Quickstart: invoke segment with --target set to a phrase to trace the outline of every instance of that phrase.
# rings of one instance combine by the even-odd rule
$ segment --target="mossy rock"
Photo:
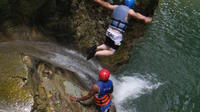
[[[30,110],[33,104],[32,88],[29,86],[28,81],[28,72],[25,65],[23,64],[21,55],[15,52],[2,52],[1,50],[0,57],[0,99],[0,108],[4,109],[8,108],[21,111]]]

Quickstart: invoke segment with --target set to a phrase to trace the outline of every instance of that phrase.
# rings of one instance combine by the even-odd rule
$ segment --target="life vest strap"
[[[111,94],[107,94],[105,95],[101,98],[94,97],[96,105],[99,106],[104,106],[108,104],[110,102],[111,98]]]
[[[111,18],[111,24],[109,25],[111,25],[124,31],[125,31],[125,30],[127,27],[128,23],[126,23],[120,20],[114,19],[116,18]],[[124,27],[123,28],[118,25],[123,24],[124,24]],[[116,21],[117,23],[117,25],[116,25],[112,22]]]

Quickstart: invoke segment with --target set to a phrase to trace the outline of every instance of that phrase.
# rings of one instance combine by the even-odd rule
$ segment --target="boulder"
[[[32,88],[29,82],[29,76],[28,69],[24,64],[22,60],[22,56],[19,53],[15,52],[5,52],[1,51],[0,56],[0,100],[0,109],[6,111],[15,111],[30,112],[34,101],[32,93],[33,93]]]

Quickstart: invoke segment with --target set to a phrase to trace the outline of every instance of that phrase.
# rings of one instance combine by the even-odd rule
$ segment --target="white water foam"
[[[146,76],[150,76],[151,78],[150,78],[138,77],[143,75],[134,74],[130,74],[133,76],[121,76],[123,77],[117,79],[113,76],[111,74],[111,80],[113,81],[114,85],[114,90],[113,97],[114,95],[114,100],[113,100],[117,110],[117,112],[127,112],[128,110],[122,107],[124,106],[121,106],[129,100],[126,99],[130,99],[133,100],[139,97],[144,94],[150,93],[153,89],[156,89],[162,84],[157,81],[157,83],[152,83],[151,80],[152,76],[153,75],[148,75]],[[97,63],[91,60],[89,61],[86,60],[84,56],[77,52],[72,50],[66,49],[64,49],[62,53],[54,51],[48,51],[49,54],[48,57],[52,62],[57,64],[78,74],[88,86],[89,87],[91,86],[92,82],[91,80],[97,80],[98,76],[97,73],[101,68],[101,66]],[[132,107],[131,112],[136,112],[136,108],[135,111]]]
[[[120,80],[112,79],[114,83],[114,91],[113,96],[114,94],[114,102],[117,109],[117,112],[124,112],[128,110],[124,108],[123,109],[122,104],[127,102],[129,98],[130,99],[133,100],[139,97],[144,94],[148,94],[146,93],[153,91],[151,90],[156,89],[162,84],[158,82],[159,83],[154,84],[152,83],[146,79],[136,76],[124,76],[119,79]],[[133,110],[131,111],[133,112]]]
[[[40,58],[53,63],[54,64],[61,66],[78,74],[89,87],[91,87],[92,81],[90,80],[97,80],[98,76],[97,74],[101,67],[99,64],[91,60],[87,61],[84,56],[79,53],[75,51],[63,48],[56,46],[50,44],[40,43],[39,44],[35,43],[37,45],[30,46],[32,47],[39,51],[44,52],[45,55],[38,54],[36,57],[39,56]],[[139,77],[144,75],[132,74],[134,73],[130,74],[128,75],[130,76],[124,76],[124,74],[121,78],[117,78],[111,75],[111,80],[113,81],[114,85],[114,94],[113,92],[114,98],[113,102],[114,101],[117,111],[118,112],[125,112],[129,111],[132,112],[136,112],[136,107],[134,110],[134,107],[129,110],[125,109],[123,106],[124,103],[127,103],[127,101],[131,101],[129,99],[133,100],[139,97],[144,94],[148,94],[153,90],[158,88],[158,87],[162,84],[157,81],[153,83],[152,82],[151,78],[157,78],[154,76],[150,75],[148,75],[153,77],[149,78]],[[25,107],[21,107],[28,110],[30,110],[30,108]],[[49,45],[50,46],[55,49],[49,49]],[[4,111],[5,110],[0,110],[0,111]]]
[[[136,77],[135,75],[137,74],[131,74],[134,76],[124,76],[118,79],[116,79],[112,74],[111,77],[112,82],[113,80],[114,86],[114,91],[113,96],[114,94],[114,100],[113,100],[117,110],[117,112],[123,112],[127,111],[127,109],[125,110],[122,105],[124,103],[126,103],[127,99],[129,99],[133,100],[141,96],[142,95],[152,91],[154,89],[156,89],[162,84],[158,82],[153,84],[149,79],[150,78],[146,79],[138,76],[138,73]],[[84,56],[81,55],[74,51],[70,50],[66,50],[66,52],[71,54],[73,56],[66,56],[59,54],[55,54],[55,56],[51,59],[53,60],[69,69],[76,73],[87,82],[90,82],[90,78],[89,80],[88,75],[94,79],[95,80],[97,80],[97,71],[100,70],[101,66],[97,64],[96,64],[92,61],[86,61]],[[96,69],[95,71],[93,70]],[[147,75],[150,76],[152,75]],[[88,83],[91,84],[93,83]]]

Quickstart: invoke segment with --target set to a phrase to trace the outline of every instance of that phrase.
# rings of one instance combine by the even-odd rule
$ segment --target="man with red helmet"
[[[113,91],[113,84],[111,80],[109,80],[110,72],[106,69],[101,69],[99,73],[99,81],[95,84],[93,84],[92,88],[86,96],[81,96],[83,97],[78,98],[74,96],[72,96],[69,98],[73,101],[76,101],[77,102],[86,100],[92,97],[93,95],[95,103],[98,108],[99,112],[109,112],[109,107],[110,109],[112,100],[111,98],[111,94]]]

